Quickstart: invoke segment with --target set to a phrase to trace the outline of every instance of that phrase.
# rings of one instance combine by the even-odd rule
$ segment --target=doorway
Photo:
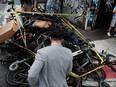
[[[100,0],[99,10],[98,13],[97,24],[97,28],[101,28],[99,29],[104,28],[102,29],[107,28],[111,25],[110,24],[112,17],[112,11],[115,5],[116,1],[116,0],[110,0],[111,2],[111,6],[113,7],[109,8],[107,7],[106,2],[109,0]]]

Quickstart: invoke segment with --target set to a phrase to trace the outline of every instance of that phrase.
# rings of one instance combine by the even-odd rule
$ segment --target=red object
[[[116,73],[115,72],[111,70],[112,69],[107,66],[106,66],[104,67],[103,68],[104,72],[105,70],[106,75],[106,79],[112,78],[116,78]],[[116,68],[116,64],[114,67]]]
[[[31,33],[29,33],[29,37],[32,38],[33,36],[33,34]]]
[[[16,41],[22,39],[23,36],[18,36],[20,37],[16,38]]]

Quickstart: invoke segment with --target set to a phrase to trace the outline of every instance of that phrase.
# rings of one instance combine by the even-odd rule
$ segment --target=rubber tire
[[[110,87],[110,85],[106,82],[102,82],[101,85],[103,87]]]
[[[19,81],[19,83],[14,82],[13,79],[16,78],[16,80],[18,76],[20,76],[19,73],[21,72],[26,72],[24,71],[28,72],[27,71],[26,69],[21,69],[19,68],[18,70],[14,71],[9,71],[6,75],[6,82],[10,85],[14,86],[21,85],[28,85],[28,83],[26,84],[24,84]],[[22,79],[22,77],[20,77],[21,82],[22,81],[26,80],[24,79],[26,78]],[[23,73],[25,74],[27,73]]]
[[[13,78],[17,71],[9,71],[6,75],[5,80],[6,78],[6,81],[9,85],[16,86],[20,84],[13,82]]]
[[[70,76],[69,77],[70,80],[66,80],[68,81],[68,85],[72,87],[80,87],[82,84],[82,79],[80,78],[77,79],[77,78]]]
[[[93,73],[90,74],[92,78],[96,81],[105,80],[106,79],[106,75],[103,69],[102,68],[98,70],[93,72]],[[97,74],[101,74],[101,76],[99,75]]]

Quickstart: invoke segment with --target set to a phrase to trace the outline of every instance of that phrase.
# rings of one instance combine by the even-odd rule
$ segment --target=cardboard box
[[[27,4],[23,4],[23,7],[22,5],[21,11],[25,11],[30,12],[32,11],[32,7],[31,6]]]
[[[0,43],[1,43],[8,39],[12,37],[19,28],[15,20],[11,20],[11,21],[7,23],[3,26],[0,28]]]

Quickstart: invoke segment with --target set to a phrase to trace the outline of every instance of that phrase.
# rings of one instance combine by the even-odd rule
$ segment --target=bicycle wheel
[[[25,69],[23,69],[19,70],[19,69],[15,71],[9,71],[6,75],[6,82],[10,85],[14,86],[19,85],[28,85],[28,82],[26,81],[27,79],[27,71],[29,70]]]
[[[109,83],[103,82],[101,83],[101,87],[110,87],[110,85],[108,84]]]
[[[106,79],[106,75],[103,69],[98,69],[100,70],[97,70],[90,74],[91,76],[95,81],[104,80]]]
[[[75,87],[80,87],[82,82],[82,80],[83,79],[79,78],[78,79],[71,76],[69,76],[69,79],[68,77],[67,82],[68,86]]]
[[[74,85],[71,87],[81,87],[82,85],[82,79],[80,78],[76,79],[74,79]]]
[[[14,86],[18,85],[18,83],[14,82],[14,77],[16,73],[16,71],[9,71],[6,75],[6,82],[10,85]]]

